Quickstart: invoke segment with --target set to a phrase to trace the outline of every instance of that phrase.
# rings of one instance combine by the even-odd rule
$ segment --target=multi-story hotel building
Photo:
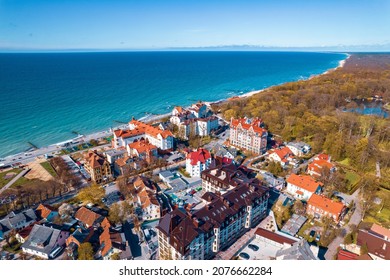
[[[230,124],[230,144],[236,147],[258,154],[262,154],[266,152],[267,144],[267,138],[268,134],[267,130],[261,127],[262,123],[262,119],[256,118],[251,119],[247,118],[236,119],[232,118]]]
[[[220,251],[231,245],[248,230],[259,223],[266,215],[268,198],[269,196],[268,189],[261,185],[251,184],[242,184],[222,195],[218,193],[207,192],[201,197],[205,206],[198,210],[192,213],[185,212],[185,210],[178,208],[167,214],[161,219],[157,228],[158,232],[159,252],[159,259],[168,260],[187,260],[194,259],[198,260],[211,259]]]
[[[112,179],[112,174],[111,167],[109,163],[104,156],[99,154],[95,151],[89,151],[89,152],[85,154],[85,160],[84,167],[86,171],[90,174],[92,181],[99,183]]]
[[[129,129],[124,130],[120,129],[114,131],[113,136],[113,148],[123,147],[127,147],[127,145],[132,143],[137,140],[144,139],[148,139],[149,143],[155,146],[161,150],[169,150],[173,149],[174,145],[174,138],[172,133],[168,130],[163,130],[161,129],[134,119],[129,122]]]

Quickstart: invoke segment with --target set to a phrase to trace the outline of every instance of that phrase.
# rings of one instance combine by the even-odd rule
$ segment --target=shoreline
[[[60,151],[66,147],[59,148],[61,147],[59,146],[69,143],[78,139],[83,139],[83,143],[88,142],[93,139],[99,139],[108,137],[112,135],[112,130],[123,128],[128,125],[126,123],[115,127],[102,130],[84,135],[79,135],[76,137],[36,149],[24,151],[11,155],[6,156],[2,158],[5,161],[9,161],[10,164],[19,162],[28,159],[19,159],[20,156],[24,156],[27,154],[38,154],[34,158],[42,155],[49,154]],[[259,93],[263,92],[273,87],[292,82],[303,81],[309,80],[319,76],[327,74],[340,68],[344,67],[346,60],[352,56],[348,53],[343,53],[347,57],[344,59],[339,61],[338,65],[334,68],[329,69],[322,73],[314,75],[312,75],[308,78],[294,81],[289,81],[274,85],[268,87],[260,90],[255,90],[239,95],[225,98],[220,100],[214,101],[203,101],[207,106],[211,106],[213,104],[217,104],[231,100],[247,98]],[[171,115],[171,112],[157,115],[146,115],[138,119],[147,123],[154,122],[158,120],[162,119]],[[79,144],[74,144],[71,146],[78,145]]]

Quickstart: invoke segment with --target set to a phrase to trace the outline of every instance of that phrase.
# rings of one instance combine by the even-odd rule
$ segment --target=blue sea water
[[[0,157],[20,152],[29,148],[28,141],[38,146],[45,146],[75,137],[72,131],[88,134],[117,125],[114,120],[127,121],[133,116],[140,119],[146,112],[156,114],[169,112],[174,105],[189,105],[197,100],[214,101],[279,84],[307,78],[338,66],[339,61],[346,58],[346,54],[324,53],[279,52],[118,52],[92,53],[0,53]]]

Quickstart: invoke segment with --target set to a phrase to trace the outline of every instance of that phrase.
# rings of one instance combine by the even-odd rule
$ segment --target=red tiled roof
[[[319,154],[316,158],[316,159],[328,161],[330,160],[330,156],[327,154],[321,153],[323,154]]]
[[[322,186],[324,184],[315,180],[311,177],[307,175],[301,175],[291,174],[287,180],[287,182],[300,188],[314,193],[317,190],[318,186]]]
[[[313,207],[324,210],[324,211],[328,212],[337,217],[340,215],[344,208],[345,207],[343,203],[335,201],[332,200],[323,196],[315,194],[313,194],[309,199],[307,203]]]
[[[231,126],[235,128],[236,127],[240,125],[244,130],[248,130],[251,128],[253,128],[254,132],[256,132],[260,134],[262,134],[266,132],[267,131],[259,126],[262,124],[262,120],[258,118],[254,118],[251,122],[252,123],[247,123],[248,119],[246,118],[242,118],[240,119],[232,119],[231,122]]]
[[[75,217],[76,219],[80,221],[88,227],[91,227],[95,222],[95,221],[101,217],[100,215],[84,207],[82,207],[76,212]]]
[[[358,260],[356,259],[360,256],[358,255],[344,250],[340,250],[338,253],[337,258],[337,260]]]
[[[201,148],[196,151],[189,153],[186,158],[191,160],[191,165],[197,165],[199,161],[200,162],[203,164],[209,159],[211,158],[210,152],[208,150]]]

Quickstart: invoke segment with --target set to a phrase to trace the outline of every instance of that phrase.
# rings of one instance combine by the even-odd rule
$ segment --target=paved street
[[[345,234],[347,234],[352,231],[350,226],[354,225],[357,226],[361,222],[362,214],[362,210],[360,204],[361,203],[358,203],[359,190],[358,190],[352,195],[346,195],[350,201],[353,200],[355,201],[355,210],[350,219],[349,223],[345,225],[341,228],[343,232],[342,236],[338,236],[329,244],[328,249],[325,255],[325,259],[328,260],[332,260],[336,254],[338,248],[343,242]]]

